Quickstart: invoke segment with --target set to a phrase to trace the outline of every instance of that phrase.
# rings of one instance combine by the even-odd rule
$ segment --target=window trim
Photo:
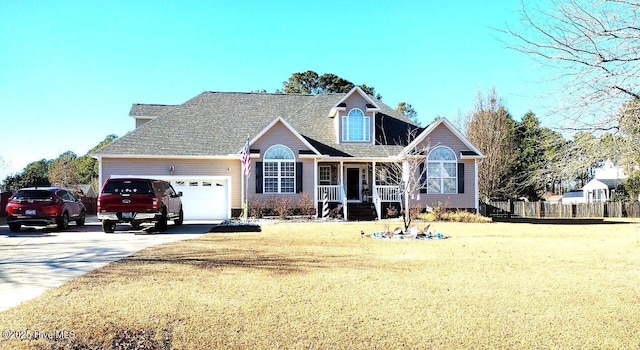
[[[458,194],[458,179],[459,177],[456,153],[450,148],[446,146],[438,146],[430,151],[426,159],[427,164],[425,169],[426,175],[423,187],[426,188],[428,194]],[[449,151],[453,159],[431,159],[436,151],[444,149]],[[439,179],[439,191],[434,191],[429,187],[429,181],[433,179]],[[429,171],[430,165],[438,165],[439,176],[430,177]],[[453,181],[454,186],[449,191],[445,191],[445,180]],[[446,171],[445,165],[453,166],[454,176],[444,176],[451,173]]]
[[[358,108],[352,108],[348,113],[342,116],[342,142],[371,142],[371,116],[369,116],[360,109]],[[358,116],[351,114],[356,112],[356,111],[360,113],[362,117],[362,125],[363,139],[350,139],[351,123],[352,125],[351,119],[356,117],[360,117],[360,114]]]
[[[263,158],[263,172],[262,176],[263,186],[263,193],[268,194],[296,194],[296,162],[295,155],[291,149],[291,148],[281,144],[276,144],[268,148]],[[270,155],[270,151],[275,151],[276,148],[281,148],[285,149],[291,158],[268,158]],[[283,191],[283,179],[292,179],[293,181],[291,191]],[[269,179],[276,179],[277,188],[276,191],[271,191],[273,188],[273,184],[266,184]],[[268,169],[270,164],[275,164],[275,169]],[[291,175],[282,175],[286,171],[291,171]],[[293,169],[285,169],[288,165]],[[270,174],[275,171],[275,175]]]

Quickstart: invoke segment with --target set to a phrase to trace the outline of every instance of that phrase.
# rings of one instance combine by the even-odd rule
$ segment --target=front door
[[[355,200],[360,201],[360,168],[346,168],[346,192],[347,200]]]

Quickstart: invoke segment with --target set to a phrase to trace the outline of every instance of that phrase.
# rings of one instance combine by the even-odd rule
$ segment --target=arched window
[[[274,145],[265,152],[264,159],[264,174],[263,178],[264,184],[264,193],[295,193],[295,181],[296,177],[295,171],[296,167],[294,154],[291,149],[283,145]]]
[[[448,194],[457,193],[457,161],[455,153],[449,148],[444,146],[440,146],[433,149],[428,155],[427,168],[427,193],[441,193]]]
[[[342,141],[369,142],[371,133],[370,126],[370,117],[365,115],[361,109],[355,108],[349,111],[348,115],[342,117]]]

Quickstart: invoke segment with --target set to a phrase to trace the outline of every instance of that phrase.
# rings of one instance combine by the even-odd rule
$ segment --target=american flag
[[[241,161],[242,165],[242,169],[243,173],[246,177],[250,175],[251,167],[251,162],[249,144],[249,139],[247,139],[247,142],[245,146],[242,151]]]

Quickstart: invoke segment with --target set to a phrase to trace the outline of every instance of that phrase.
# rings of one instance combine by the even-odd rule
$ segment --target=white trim
[[[278,117],[275,119],[264,128],[255,136],[248,142],[250,146],[263,136],[276,124],[280,122],[295,136],[310,150],[319,156],[322,154],[314,147],[288,123],[282,117]],[[241,153],[242,149],[245,149],[243,144],[243,148],[239,150],[238,153]]]
[[[123,159],[132,158],[139,159],[143,158],[150,159],[189,159],[226,160],[230,160],[239,159],[238,155],[234,154],[225,156],[210,156],[170,155],[150,155],[138,154],[134,155],[124,154],[93,154],[92,157],[100,161],[104,158],[116,159],[114,158]]]
[[[365,113],[359,108],[355,107],[350,109],[348,113],[341,115],[340,119],[341,125],[341,143],[357,143],[372,144],[371,140],[372,134],[372,125],[371,121],[373,118]],[[364,140],[350,139],[349,137],[351,129],[351,113],[354,111],[359,111],[362,115],[362,129]]]
[[[403,150],[399,156],[403,156],[406,155],[419,144],[441,124],[443,124],[461,141],[472,151],[476,153],[479,156],[472,157],[478,159],[486,158],[481,151],[476,148],[476,147],[445,118],[442,118],[430,125],[407,146]]]
[[[262,180],[263,192],[265,194],[296,194],[297,182],[297,176],[296,155],[290,147],[282,144],[273,144],[265,152],[262,164],[263,164]],[[277,147],[284,148],[290,152],[293,158],[287,158],[283,159],[275,158],[266,158],[266,154],[272,149]],[[287,179],[289,178],[293,178],[293,191],[289,192],[282,192],[282,179]],[[277,178],[277,191],[273,192],[267,192],[266,179],[268,178],[272,179]],[[277,163],[277,176],[267,176],[266,165],[269,163]],[[283,164],[293,164],[293,176],[285,176],[282,174],[283,170]]]
[[[458,165],[458,158],[455,152],[448,146],[443,145],[439,145],[430,150],[425,159],[425,163],[426,184],[424,184],[427,190],[427,194],[458,194],[458,180],[460,175],[458,172],[457,163]],[[440,165],[440,192],[429,192],[429,164],[431,163]],[[449,164],[455,164],[455,188],[453,192],[444,192],[444,179],[453,179],[450,177],[444,177],[444,163]],[[444,148],[448,150],[453,154],[454,158],[453,160],[431,160],[430,156],[437,148]]]

